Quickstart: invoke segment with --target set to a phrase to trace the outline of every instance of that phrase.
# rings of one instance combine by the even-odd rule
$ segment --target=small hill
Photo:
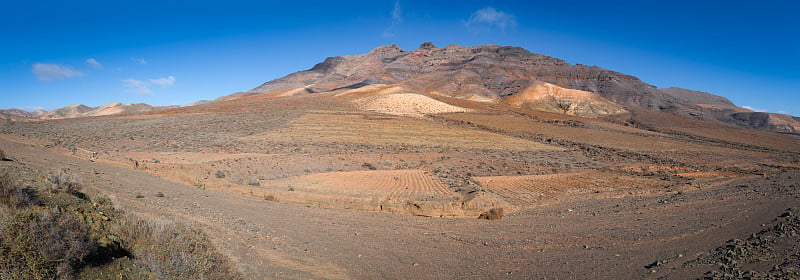
[[[517,94],[506,97],[505,102],[518,106],[543,111],[561,113],[571,115],[596,118],[603,116],[624,114],[628,112],[620,105],[606,99],[595,93],[584,91],[564,88],[547,83],[538,83]]]
[[[674,87],[659,90],[664,93],[699,106],[717,119],[721,121],[755,129],[773,132],[789,134],[800,134],[800,122],[798,122],[798,118],[787,115],[763,112],[754,112],[748,109],[737,106],[727,98],[709,93]]]
[[[83,114],[92,110],[92,108],[82,104],[75,104],[71,105],[56,109],[47,113],[40,117],[44,119],[52,119],[71,118],[83,116]]]
[[[31,112],[19,109],[14,109],[0,110],[0,116],[4,116],[6,119],[17,120],[52,119],[59,119],[83,117],[100,116],[122,114],[143,113],[152,111],[158,108],[147,104],[141,103],[124,104],[117,102],[112,102],[96,107],[90,107],[80,104],[69,105],[49,112],[42,110]]]
[[[83,116],[101,116],[119,114],[141,113],[146,112],[152,111],[153,107],[149,105],[141,103],[125,104],[120,103],[116,102],[106,104],[93,108],[91,110],[83,114]]]
[[[767,131],[790,134],[796,134],[800,135],[800,118],[782,114],[762,112],[738,112],[730,115],[730,118],[739,125]]]

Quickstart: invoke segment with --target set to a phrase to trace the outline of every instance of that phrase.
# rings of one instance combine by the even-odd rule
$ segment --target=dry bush
[[[10,210],[0,217],[0,260],[0,275],[4,279],[73,279],[84,258],[96,249],[95,243],[90,239],[89,232],[85,225],[75,218],[66,214],[55,212],[47,212],[39,213],[28,210]]]
[[[108,195],[102,194],[98,194],[94,196],[93,200],[91,201],[100,206],[112,206],[113,204],[112,200],[111,199]]]
[[[23,188],[17,187],[14,177],[9,171],[5,170],[0,173],[0,204],[14,208],[24,208],[33,205],[39,205],[41,202],[35,190],[29,187]]]
[[[499,207],[495,207],[488,210],[480,214],[478,218],[481,219],[494,220],[498,220],[503,218],[504,214],[504,209]]]
[[[135,258],[141,265],[163,279],[239,279],[232,266],[224,256],[217,252],[207,235],[199,229],[178,223],[172,223],[157,225],[133,216],[125,216],[119,220],[119,226],[116,230],[124,242],[123,246],[127,247],[132,251]]]
[[[73,174],[65,169],[60,169],[50,173],[48,177],[49,188],[51,192],[55,192],[64,191],[70,194],[76,195],[80,193],[82,186],[79,179],[77,175]]]

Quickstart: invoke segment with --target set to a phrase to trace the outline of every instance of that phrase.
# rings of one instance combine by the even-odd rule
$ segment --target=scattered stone
[[[664,264],[668,262],[668,260],[658,260],[650,264],[645,266],[646,269],[650,269]]]
[[[494,220],[498,220],[503,218],[504,214],[504,209],[499,207],[494,207],[496,208],[492,208],[487,211],[480,214],[478,218],[481,219]]]

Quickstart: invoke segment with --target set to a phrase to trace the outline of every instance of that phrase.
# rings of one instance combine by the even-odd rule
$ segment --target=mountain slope
[[[446,95],[452,97],[490,102],[500,102],[514,95],[525,94],[527,99],[550,100],[549,104],[540,104],[534,107],[555,111],[573,106],[572,100],[562,105],[567,99],[553,100],[551,94],[546,93],[541,97],[532,97],[530,89],[543,82],[561,88],[578,90],[595,94],[589,99],[582,98],[582,103],[575,107],[616,107],[611,110],[573,110],[573,114],[591,117],[623,113],[615,104],[642,107],[657,110],[690,113],[696,116],[704,115],[700,108],[690,103],[661,92],[654,86],[645,83],[634,77],[601,68],[570,64],[560,59],[533,53],[521,48],[492,45],[465,47],[455,45],[439,48],[427,42],[413,51],[402,50],[394,44],[378,47],[366,54],[331,57],[308,70],[297,72],[263,84],[245,93],[240,93],[227,98],[233,98],[256,94],[293,90],[297,93],[312,93],[357,88],[377,84],[396,84],[421,93]]]
[[[689,102],[693,104],[700,104],[711,105],[724,106],[735,107],[734,103],[728,99],[724,97],[705,92],[697,91],[686,89],[674,87],[660,89],[660,91],[676,98]]]
[[[736,106],[727,98],[709,93],[673,87],[660,90],[667,94],[699,106],[720,121],[750,128],[779,133],[796,134],[800,134],[800,122],[798,118],[782,114],[762,112],[754,112],[748,109]]]
[[[628,115],[628,108],[642,108],[710,121],[715,121],[779,133],[796,133],[800,128],[794,119],[771,114],[764,116],[736,106],[726,98],[708,93],[679,88],[659,89],[632,76],[594,66],[573,65],[559,59],[530,52],[522,48],[491,45],[468,47],[453,45],[439,48],[430,43],[423,43],[418,49],[411,51],[401,49],[395,44],[380,46],[365,54],[331,57],[307,70],[297,72],[263,84],[249,91],[220,98],[224,100],[259,94],[285,96],[357,89],[375,85],[390,85],[414,93],[452,97],[486,103],[501,103],[522,108],[594,118]]]

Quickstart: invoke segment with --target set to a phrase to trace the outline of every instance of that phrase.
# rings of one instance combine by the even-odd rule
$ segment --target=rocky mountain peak
[[[419,49],[436,49],[437,47],[431,42],[425,42],[420,45]]]
[[[369,52],[369,55],[372,55],[380,57],[390,57],[398,55],[404,52],[403,50],[398,47],[395,43],[393,43],[389,45],[380,46],[375,48]]]

